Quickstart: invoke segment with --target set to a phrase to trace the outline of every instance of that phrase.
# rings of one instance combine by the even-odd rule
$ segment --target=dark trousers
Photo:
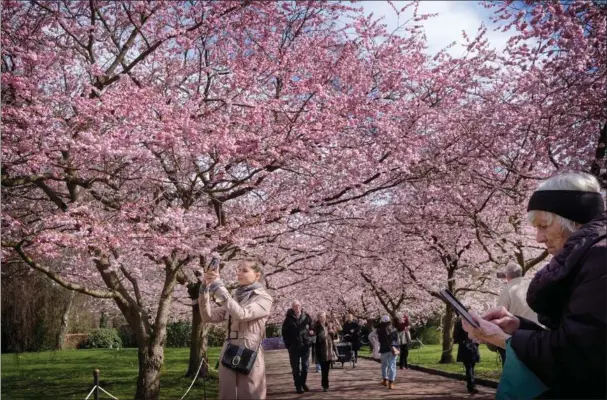
[[[498,348],[498,352],[499,352],[502,363],[502,367],[504,365],[506,358],[506,350],[501,348]]]
[[[475,388],[474,377],[474,371],[475,363],[473,362],[464,362],[464,365],[466,373],[467,388],[469,391]]]
[[[358,354],[358,349],[354,350],[353,349],[354,355],[354,361],[357,362]]]
[[[331,361],[325,361],[327,362],[322,362],[320,363],[321,369],[321,385],[324,389],[328,389],[329,387],[329,372],[331,364]]]
[[[310,347],[306,346],[302,348],[294,347],[289,348],[288,352],[295,386],[297,388],[302,388],[306,383],[310,357]]]
[[[400,345],[400,349],[399,366],[401,368],[405,367],[408,368],[408,355],[409,353],[408,344],[403,344],[405,345]]]

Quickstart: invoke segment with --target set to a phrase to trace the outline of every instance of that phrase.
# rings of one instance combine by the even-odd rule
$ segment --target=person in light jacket
[[[522,268],[518,263],[511,261],[506,266],[503,273],[507,284],[502,290],[498,299],[497,306],[503,306],[511,313],[525,318],[537,324],[538,324],[537,314],[531,310],[526,301],[526,296],[530,282],[531,281],[523,279]],[[504,364],[506,357],[505,349],[497,347],[498,351],[502,360],[502,364]]]
[[[407,314],[402,317],[398,318],[395,324],[397,331],[398,339],[398,343],[400,348],[399,363],[399,369],[408,368],[408,362],[409,346],[411,342],[411,337],[409,329],[409,320]]]
[[[266,399],[266,381],[264,355],[261,343],[265,334],[265,326],[269,316],[273,302],[272,297],[268,294],[259,281],[261,274],[261,266],[259,262],[252,260],[240,261],[238,268],[238,286],[233,297],[226,288],[216,272],[210,271],[205,273],[205,280],[199,298],[199,307],[203,322],[224,323],[231,315],[231,326],[228,335],[232,344],[245,346],[250,349],[259,349],[257,357],[250,374],[246,375],[235,371],[220,364],[219,371],[219,399],[231,400],[236,399]],[[222,303],[221,307],[211,307],[210,295]],[[227,344],[227,340],[220,354],[221,360]]]
[[[368,338],[371,348],[372,354],[372,358],[376,360],[380,360],[379,344],[377,332],[377,327],[374,326],[368,336]]]

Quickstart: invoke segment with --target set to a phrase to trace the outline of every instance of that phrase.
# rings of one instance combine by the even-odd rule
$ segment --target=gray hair
[[[593,175],[587,173],[577,172],[570,172],[554,176],[542,182],[535,191],[558,190],[566,190],[601,193],[601,188],[599,182]],[[565,231],[566,229],[571,234],[580,228],[581,224],[547,211],[532,210],[527,213],[527,220],[533,225],[540,215],[544,215],[549,225],[555,220]]]
[[[511,279],[515,278],[522,277],[522,268],[518,263],[514,262],[510,262],[506,265],[505,270],[505,272],[504,272],[507,279]]]

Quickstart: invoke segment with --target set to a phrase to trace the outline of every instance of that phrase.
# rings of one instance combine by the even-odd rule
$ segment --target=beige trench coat
[[[228,316],[232,315],[231,334],[233,344],[240,345],[244,344],[247,348],[257,349],[265,334],[265,326],[271,310],[273,299],[263,288],[256,289],[248,300],[240,304],[230,296],[228,290],[223,287],[217,290],[216,295],[227,299],[221,306],[211,308],[210,293],[204,293],[199,296],[199,304],[203,322],[220,323],[224,321],[227,329]],[[219,371],[219,400],[266,399],[266,381],[264,355],[263,348],[260,347],[257,358],[249,375],[242,374],[225,367],[220,362]],[[225,343],[220,354],[220,360],[225,350]]]

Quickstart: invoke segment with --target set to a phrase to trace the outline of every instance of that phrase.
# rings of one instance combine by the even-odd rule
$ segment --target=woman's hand
[[[315,334],[316,333],[312,330],[309,330],[309,334],[310,336],[314,336]]]
[[[219,279],[219,273],[214,271],[207,271],[204,276],[205,286],[208,287],[210,286],[212,282]]]
[[[505,307],[501,306],[502,307],[497,307],[488,311],[482,315],[482,319],[490,322],[498,326],[506,333],[512,335],[520,326],[520,319],[509,312]]]
[[[476,328],[471,325],[464,319],[462,319],[462,327],[467,332],[470,339],[478,343],[489,343],[502,348],[506,348],[505,341],[511,336],[506,333],[497,325],[491,322],[485,320],[473,313],[470,314],[478,324],[480,328]]]

